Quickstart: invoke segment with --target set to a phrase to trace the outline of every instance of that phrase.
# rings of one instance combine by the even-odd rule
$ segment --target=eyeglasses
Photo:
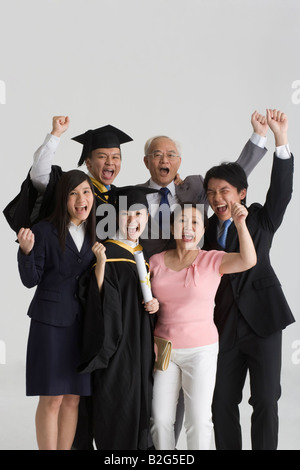
[[[164,155],[168,160],[172,160],[171,161],[180,156],[175,153],[176,152],[169,152],[165,153],[160,151],[155,151],[147,155],[156,160],[160,160],[163,159]]]

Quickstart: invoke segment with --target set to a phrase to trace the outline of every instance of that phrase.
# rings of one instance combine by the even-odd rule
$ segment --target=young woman
[[[122,208],[117,205],[117,213],[119,220],[116,238],[107,240],[104,244],[96,243],[93,249],[97,260],[95,268],[91,271],[89,279],[85,283],[87,287],[82,361],[81,370],[93,373],[93,428],[95,443],[98,450],[136,450],[147,449],[152,395],[152,374],[154,362],[153,327],[154,316],[150,315],[158,310],[158,303],[155,298],[144,306],[141,288],[134,256],[134,251],[143,249],[139,244],[139,238],[145,227],[148,217],[146,192],[152,192],[147,188],[118,188],[118,197],[127,196],[127,205]]]
[[[83,171],[73,170],[63,174],[58,186],[56,210],[49,220],[40,222],[31,229],[21,228],[18,234],[19,245],[18,263],[21,280],[27,288],[38,286],[28,311],[31,322],[28,342],[26,372],[26,396],[40,396],[36,414],[36,430],[39,450],[69,450],[72,444],[76,427],[79,397],[91,394],[90,374],[79,375],[77,371],[80,353],[82,310],[77,294],[78,281],[80,277],[92,264],[94,256],[91,248],[95,240],[95,216],[93,187],[90,180]]]
[[[152,410],[151,431],[154,447],[158,450],[172,450],[175,446],[174,427],[179,390],[183,388],[185,409],[185,424],[188,449],[199,450],[209,449],[212,431],[211,414],[211,406],[215,380],[218,345],[218,333],[213,321],[214,298],[222,275],[247,270],[256,264],[256,253],[245,222],[247,211],[244,206],[236,203],[232,205],[232,217],[237,228],[240,245],[240,253],[226,253],[222,251],[203,251],[197,247],[204,233],[204,223],[200,209],[193,205],[182,206],[180,211],[173,214],[172,229],[176,243],[176,248],[150,257],[151,284],[154,296],[158,298],[160,307],[154,335],[170,340],[173,346],[170,364],[166,371],[155,371]]]

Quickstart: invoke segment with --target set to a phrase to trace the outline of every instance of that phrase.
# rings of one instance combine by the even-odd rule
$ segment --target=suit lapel
[[[90,243],[87,235],[85,235],[83,244],[80,251],[78,251],[77,247],[68,229],[66,240],[66,246],[73,252],[78,256],[80,254],[82,257],[90,248],[91,250],[91,245]],[[58,241],[58,234],[57,230],[55,226],[53,226],[52,232]]]
[[[238,237],[234,222],[232,220],[232,222],[228,230],[225,248],[227,252],[235,252],[238,246]]]
[[[206,240],[208,244],[207,249],[212,249],[221,250],[220,246],[217,242],[217,233],[218,221],[217,217],[214,215],[209,218],[209,223],[205,233],[205,240]]]
[[[66,239],[66,246],[70,249],[75,253],[76,253],[78,256],[79,252],[71,235],[68,230],[67,236]]]
[[[89,250],[91,250],[91,244],[89,240],[89,238],[87,234],[85,234],[84,240],[80,253],[82,256]]]
[[[218,219],[216,215],[213,215],[209,220],[209,225],[206,232],[207,239],[209,243],[211,249],[222,250],[222,248],[217,241],[218,225]],[[238,238],[237,233],[234,222],[232,222],[228,230],[226,241],[226,246],[225,250],[229,252],[236,251],[238,244]]]
[[[66,240],[66,246],[71,250],[78,256],[79,255],[83,256],[90,248],[91,250],[91,245],[88,238],[87,234],[85,234],[84,240],[80,252],[78,249],[69,231],[68,232]]]

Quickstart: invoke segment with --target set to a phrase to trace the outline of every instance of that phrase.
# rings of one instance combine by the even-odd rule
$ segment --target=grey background
[[[143,145],[148,137],[163,133],[180,141],[182,146],[181,176],[204,174],[209,167],[222,161],[235,159],[252,132],[250,117],[255,108],[263,114],[267,106],[285,111],[289,118],[289,142],[296,159],[294,193],[283,223],[275,237],[271,258],[295,317],[299,320],[299,182],[298,161],[299,154],[300,93],[292,85],[300,79],[299,58],[300,30],[300,2],[288,0],[147,0],[0,0],[0,43],[1,51],[0,78],[6,85],[5,105],[0,99],[1,138],[0,143],[2,178],[0,187],[2,209],[17,193],[30,167],[33,153],[51,129],[52,115],[67,114],[71,119],[69,131],[63,137],[56,155],[55,163],[62,165],[65,170],[75,168],[81,149],[70,138],[86,130],[110,123],[130,134],[135,141],[124,146],[122,169],[116,181],[117,185],[145,182],[149,175],[143,163]],[[36,449],[34,418],[37,399],[25,397],[25,358],[29,320],[25,312],[34,293],[21,285],[17,269],[15,236],[1,215],[2,263],[1,278],[0,355],[0,449]],[[280,402],[280,426],[279,449],[300,449],[300,411],[299,407],[300,363],[300,328],[297,322],[284,331],[282,383],[283,390]],[[268,188],[274,142],[270,131],[268,137],[268,153],[249,179],[248,205],[255,200],[263,203]],[[249,449],[250,413],[249,388],[247,384],[241,409],[244,448]],[[185,442],[182,436],[179,447],[184,448]]]

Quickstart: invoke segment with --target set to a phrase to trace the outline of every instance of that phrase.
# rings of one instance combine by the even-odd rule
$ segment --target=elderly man
[[[168,206],[171,212],[176,204],[192,202],[202,204],[208,209],[208,204],[205,191],[203,185],[203,177],[200,175],[189,176],[184,180],[182,184],[175,184],[174,181],[179,170],[181,162],[181,153],[178,143],[172,139],[166,136],[158,136],[150,139],[146,142],[144,150],[144,162],[150,173],[151,178],[141,186],[147,186],[159,190],[159,192],[147,195],[150,211],[151,218],[147,233],[144,233],[141,242],[144,248],[149,256],[172,247],[174,242],[170,234],[166,217],[162,232],[159,232],[159,211],[163,211],[163,207]],[[267,151],[265,147],[268,126],[266,122],[266,118],[255,111],[251,117],[251,121],[253,133],[243,149],[240,156],[237,161],[243,168],[248,176]]]

